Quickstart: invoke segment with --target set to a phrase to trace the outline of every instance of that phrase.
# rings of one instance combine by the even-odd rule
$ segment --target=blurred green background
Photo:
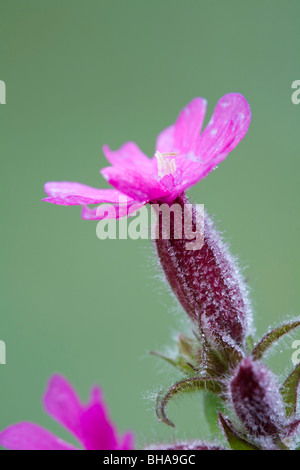
[[[214,216],[245,270],[251,289],[258,335],[284,318],[299,315],[300,256],[299,251],[299,139],[300,107],[291,103],[291,83],[299,78],[300,1],[256,0],[252,1],[104,0],[0,0],[0,42],[1,58],[0,77],[7,85],[7,104],[0,109],[1,123],[1,305],[0,338],[7,343],[7,365],[0,365],[0,429],[18,420],[33,420],[66,438],[66,433],[43,412],[41,398],[48,378],[54,371],[67,375],[84,400],[92,383],[101,383],[113,418],[122,431],[129,428],[136,431],[139,445],[175,437],[209,438],[199,395],[184,398],[170,408],[170,415],[177,425],[176,431],[156,422],[151,397],[158,387],[170,385],[179,377],[176,372],[148,354],[149,350],[172,346],[174,334],[186,327],[183,314],[161,281],[150,241],[114,240],[100,241],[96,236],[96,222],[81,221],[79,207],[59,207],[41,202],[44,182],[51,180],[78,181],[98,187],[108,187],[98,172],[106,164],[101,148],[105,142],[115,149],[128,140],[136,141],[149,156],[153,155],[156,136],[160,130],[173,122],[181,108],[195,96],[208,98],[208,118],[218,99],[227,92],[239,92],[245,95],[252,108],[252,124],[246,137],[219,168],[189,192],[193,200],[203,204]],[[267,360],[276,372],[285,372],[291,367],[292,339],[288,340]]]

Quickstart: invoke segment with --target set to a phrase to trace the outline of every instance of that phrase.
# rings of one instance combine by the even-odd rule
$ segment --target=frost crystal
[[[176,239],[172,234],[174,229],[171,225],[171,237],[167,240],[160,238],[156,240],[156,247],[160,262],[165,274],[166,278],[181,304],[193,321],[205,331],[206,335],[214,336],[214,330],[217,336],[229,338],[239,344],[243,344],[246,335],[249,331],[252,314],[247,289],[238,268],[237,264],[220,237],[208,215],[205,213],[204,228],[204,244],[200,250],[190,251],[186,249],[186,238]],[[186,196],[182,195],[175,202],[183,206],[189,202]],[[193,218],[194,228],[198,214],[194,208]]]

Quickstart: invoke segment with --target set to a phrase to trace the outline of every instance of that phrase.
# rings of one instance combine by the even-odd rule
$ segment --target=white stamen
[[[162,153],[158,151],[156,151],[155,156],[157,160],[158,171],[158,175],[161,179],[162,178],[167,175],[174,175],[176,171],[176,163],[175,159],[169,160],[171,159],[165,158],[167,157],[174,156],[178,154],[176,152]]]

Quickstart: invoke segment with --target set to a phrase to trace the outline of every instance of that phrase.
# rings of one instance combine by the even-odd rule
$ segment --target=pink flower
[[[90,209],[85,206],[90,204],[111,203],[117,207],[116,218],[136,211],[145,204],[153,202],[168,203],[174,201],[177,197],[206,176],[211,171],[232,151],[245,135],[248,129],[251,117],[249,104],[241,94],[230,93],[220,99],[208,124],[201,134],[201,130],[206,111],[206,100],[202,98],[196,98],[183,109],[179,115],[175,124],[170,126],[161,132],[157,138],[155,155],[150,160],[134,142],[127,142],[119,150],[113,151],[107,146],[102,149],[107,159],[112,165],[101,170],[103,177],[116,189],[97,189],[79,183],[69,182],[49,182],[44,186],[48,197],[43,200],[56,204],[65,205],[83,205],[82,218],[87,219],[98,219],[104,216],[97,215],[96,208]],[[122,210],[119,202],[121,197],[126,204],[126,213]]]
[[[133,449],[133,437],[132,433],[127,433],[122,437],[118,437],[116,428],[109,418],[106,406],[103,400],[101,391],[98,387],[94,387],[91,391],[90,402],[86,405],[82,404],[73,388],[64,377],[55,374],[50,380],[44,398],[44,406],[47,413],[60,423],[73,434],[82,445],[83,449],[90,450],[129,450]],[[0,433],[0,445],[10,450],[75,450],[80,448],[78,448],[64,441],[38,425],[30,422],[22,422],[9,426]]]

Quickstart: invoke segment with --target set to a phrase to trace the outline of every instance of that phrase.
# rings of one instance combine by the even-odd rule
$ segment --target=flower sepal
[[[300,320],[292,322],[283,324],[276,328],[269,331],[256,345],[253,349],[251,354],[254,359],[257,360],[261,359],[266,352],[279,340],[284,336],[300,326]]]
[[[205,392],[209,391],[220,395],[225,392],[225,389],[223,383],[210,377],[205,377],[197,376],[184,379],[176,383],[165,393],[162,392],[157,395],[156,404],[156,414],[159,421],[164,423],[172,427],[175,427],[174,423],[167,417],[166,412],[166,407],[171,400],[176,396],[180,394],[181,395],[192,392],[199,391]]]

